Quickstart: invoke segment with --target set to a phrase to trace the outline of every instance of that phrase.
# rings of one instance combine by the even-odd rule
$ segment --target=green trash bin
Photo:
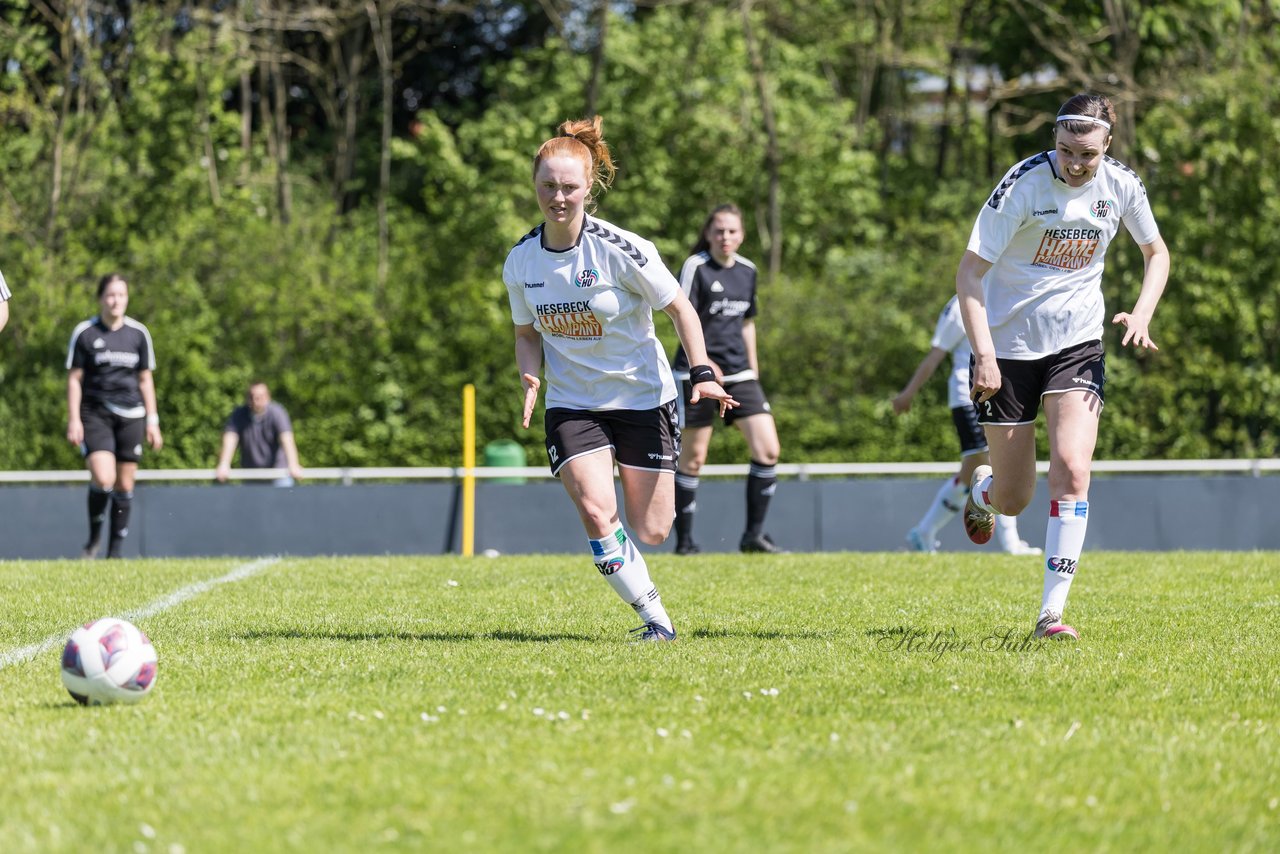
[[[523,467],[527,466],[525,450],[518,442],[508,439],[500,439],[488,443],[483,450],[483,465],[487,467]],[[521,484],[525,483],[525,477],[500,477],[500,478],[485,479],[492,483]]]

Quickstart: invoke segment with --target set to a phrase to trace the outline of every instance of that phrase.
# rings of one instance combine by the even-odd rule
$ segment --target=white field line
[[[119,615],[122,619],[131,620],[143,619],[165,611],[220,585],[240,581],[257,574],[280,561],[280,557],[274,556],[259,559],[236,567],[230,572],[220,577],[193,583],[139,608]],[[64,642],[71,629],[67,632],[50,636],[34,644],[0,652],[0,670],[31,659],[59,643]]]

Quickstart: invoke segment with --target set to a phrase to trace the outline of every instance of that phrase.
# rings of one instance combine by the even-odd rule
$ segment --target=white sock
[[[972,499],[977,506],[990,512],[999,515],[999,511],[990,504],[988,496],[992,486],[993,476],[988,476],[978,483],[973,489]]]
[[[655,622],[670,630],[672,625],[655,587],[651,581],[645,560],[620,525],[613,533],[601,539],[589,539],[597,569],[620,597],[635,610],[645,623]]]
[[[1001,548],[1007,552],[1021,546],[1021,539],[1018,530],[1015,516],[997,515],[995,519],[995,528]]]
[[[917,524],[916,529],[930,547],[937,536],[938,532],[963,508],[968,491],[968,484],[963,485],[957,477],[944,482],[935,495],[929,508]]]
[[[1052,611],[1062,616],[1070,586],[1074,578],[1083,547],[1088,522],[1088,500],[1076,501],[1052,501],[1046,534],[1045,549],[1045,580],[1042,598],[1041,617],[1047,611]]]

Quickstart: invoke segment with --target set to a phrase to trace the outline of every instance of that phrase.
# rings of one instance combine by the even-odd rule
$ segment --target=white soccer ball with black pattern
[[[84,705],[138,702],[147,696],[154,686],[157,673],[157,657],[154,647],[146,635],[130,622],[116,618],[104,618],[86,624],[76,629],[66,643],[61,660],[61,672],[63,684],[74,699]]]

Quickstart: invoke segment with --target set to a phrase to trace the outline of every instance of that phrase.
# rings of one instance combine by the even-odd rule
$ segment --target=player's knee
[[[605,504],[580,497],[578,501],[579,512],[585,522],[592,528],[596,530],[609,530],[616,525],[616,508]]]
[[[1060,498],[1064,496],[1073,496],[1077,499],[1087,495],[1090,483],[1090,467],[1087,463],[1075,465],[1065,463],[1056,471],[1051,473],[1049,484],[1051,495],[1056,498]]]
[[[635,537],[643,544],[651,546],[661,545],[666,539],[670,531],[671,523],[660,524],[648,523],[638,526],[634,532]]]
[[[1001,503],[1000,508],[1003,515],[1015,516],[1021,514],[1031,502],[1032,495],[1028,494],[1022,494]]]
[[[1034,495],[1034,482],[1029,489],[1019,484],[1005,485],[996,481],[993,485],[991,499],[994,506],[998,508],[1002,515],[1015,516],[1021,513],[1030,503]]]
[[[683,474],[693,476],[698,476],[705,462],[705,459],[691,454],[688,458],[682,457],[679,462],[679,471]]]

